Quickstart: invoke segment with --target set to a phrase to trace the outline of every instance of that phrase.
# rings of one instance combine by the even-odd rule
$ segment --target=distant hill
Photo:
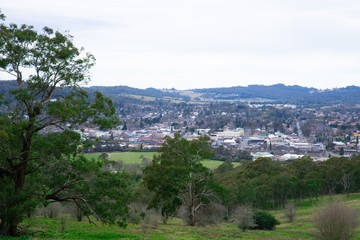
[[[250,85],[246,87],[239,86],[223,88],[215,88],[193,89],[186,92],[193,92],[197,96],[201,96],[201,98],[197,97],[197,101],[220,101],[229,100],[236,101],[258,99],[265,99],[280,103],[305,104],[325,105],[344,104],[360,104],[360,87],[356,86],[350,86],[342,88],[338,88],[329,90],[320,90],[313,88],[302,87],[297,85],[293,86],[287,86],[283,84],[278,84],[269,86],[261,85]],[[166,91],[154,88],[140,89],[124,86],[94,86],[84,88],[90,92],[101,91],[108,97],[112,98],[115,103],[120,104],[124,102],[135,102],[140,103],[149,99],[154,101],[163,100],[173,100],[186,102],[194,99],[188,94],[184,94],[184,91],[178,91],[174,89]],[[0,81],[0,95],[4,95],[16,87],[16,81]]]
[[[174,98],[178,98],[187,101],[191,99],[187,96],[181,95],[181,94],[177,92],[173,92],[163,91],[153,88],[141,89],[134,88],[126,86],[112,86],[108,87],[100,86],[92,86],[94,87],[89,87],[90,90],[95,91],[100,91],[107,95],[125,94],[132,95],[151,97],[156,98],[161,98],[159,99],[166,97]]]
[[[261,85],[250,85],[246,87],[237,86],[239,87],[220,88],[194,89],[193,92],[202,93],[203,97],[216,99],[219,100],[223,99],[232,100],[247,98],[262,98],[272,100],[279,102],[313,104],[326,104],[330,103],[335,104],[349,104],[360,103],[360,87],[355,86],[351,86],[329,90],[319,90],[315,88],[308,88],[295,85],[296,86],[287,86],[283,84],[278,84],[269,86]]]

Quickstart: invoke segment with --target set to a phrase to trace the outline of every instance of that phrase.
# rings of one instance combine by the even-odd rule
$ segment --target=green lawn
[[[121,160],[125,164],[135,164],[133,163],[141,164],[142,159],[141,156],[143,156],[151,160],[156,153],[157,152],[111,152],[113,153],[109,153],[111,160],[117,161]],[[215,169],[224,162],[220,161],[214,160],[203,160],[202,162],[204,166],[210,169]],[[91,153],[84,155],[89,158],[93,158],[97,159],[98,157],[101,153]],[[238,166],[240,164],[238,163],[233,163],[234,166]]]
[[[124,164],[135,164],[133,163],[141,164],[142,159],[141,156],[143,156],[151,160],[156,153],[157,152],[112,152],[107,154],[111,155],[110,156],[111,160],[118,161],[122,160]],[[84,155],[87,156],[89,158],[93,158],[97,159],[101,153],[91,153]]]

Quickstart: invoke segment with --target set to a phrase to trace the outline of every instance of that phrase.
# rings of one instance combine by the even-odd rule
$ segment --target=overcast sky
[[[251,84],[269,84],[283,83],[287,85],[299,85],[324,89],[352,85],[360,86],[360,0],[100,0],[0,0],[0,7],[9,22],[30,24],[39,27],[48,26],[61,31],[68,30],[75,38],[75,43],[96,56],[97,64],[92,70],[92,85],[124,85],[141,88],[149,87],[186,89],[215,87],[244,86]]]

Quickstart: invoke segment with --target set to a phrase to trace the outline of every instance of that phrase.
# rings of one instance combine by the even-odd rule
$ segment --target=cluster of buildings
[[[349,156],[360,153],[360,119],[359,112],[360,106],[352,108],[323,107],[309,108],[290,105],[240,105],[227,103],[193,104],[167,104],[163,103],[158,105],[149,103],[148,105],[132,105],[119,112],[124,112],[122,119],[127,123],[127,127],[121,127],[117,130],[101,131],[87,127],[81,132],[84,136],[98,140],[91,151],[126,151],[131,150],[156,151],[162,144],[166,136],[172,137],[175,132],[180,132],[184,138],[191,140],[203,135],[210,135],[212,147],[216,149],[224,149],[234,152],[244,151],[252,155],[253,160],[260,157],[270,157],[274,159],[284,161],[308,155],[317,160],[323,160],[331,156]]]
[[[193,132],[188,132],[183,129],[176,129],[163,123],[159,123],[143,129],[133,130],[118,130],[102,131],[90,128],[86,128],[81,131],[81,135],[97,140],[93,150],[96,151],[126,151],[130,150],[155,151],[160,147],[166,136],[173,137],[175,132],[180,132],[184,138],[190,140],[195,139],[202,135],[210,135],[212,147],[217,148],[221,147],[235,151],[245,151],[250,152],[254,160],[260,157],[269,157],[275,160],[285,161],[302,157],[308,155],[317,160],[326,160],[331,155],[337,155],[341,148],[345,149],[343,154],[347,155],[360,153],[360,148],[353,149],[349,152],[345,143],[333,141],[333,151],[328,151],[323,143],[316,143],[308,142],[306,138],[300,137],[296,133],[286,134],[278,132],[272,133],[268,133],[264,130],[257,129],[253,130],[240,128],[230,129],[226,127],[220,131],[214,131],[210,129],[197,129]]]

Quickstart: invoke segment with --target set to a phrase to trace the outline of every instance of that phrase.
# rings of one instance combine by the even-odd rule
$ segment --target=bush
[[[225,219],[227,212],[226,208],[222,205],[217,203],[211,203],[202,206],[197,210],[196,215],[196,226],[202,226],[215,225],[221,222]],[[183,206],[179,209],[178,213],[178,217],[184,220],[186,224],[190,225],[192,223],[189,221],[188,210],[186,207]]]
[[[260,211],[256,211],[254,217],[256,226],[251,229],[268,230],[274,230],[276,225],[280,224],[280,223],[275,217],[270,214],[266,212]]]
[[[296,209],[294,205],[295,204],[289,203],[285,205],[284,211],[284,215],[285,217],[288,221],[290,223],[294,221],[296,217]]]
[[[315,234],[316,239],[323,240],[347,240],[352,238],[354,233],[354,229],[357,225],[357,215],[356,211],[347,205],[343,203],[334,203],[327,206],[315,213],[315,217],[314,220],[317,231]]]
[[[128,222],[132,224],[139,224],[145,218],[147,210],[146,205],[139,202],[134,202],[129,205],[129,213]]]
[[[246,205],[242,205],[244,206],[238,206],[234,211],[233,216],[234,220],[237,224],[238,228],[239,228],[243,231],[245,231],[248,229],[256,227],[254,216],[254,213],[251,207]]]
[[[159,222],[161,218],[160,214],[158,213],[154,210],[147,210],[143,217],[143,219],[141,222],[141,229],[144,233],[145,232],[151,229],[156,229],[158,228]]]

